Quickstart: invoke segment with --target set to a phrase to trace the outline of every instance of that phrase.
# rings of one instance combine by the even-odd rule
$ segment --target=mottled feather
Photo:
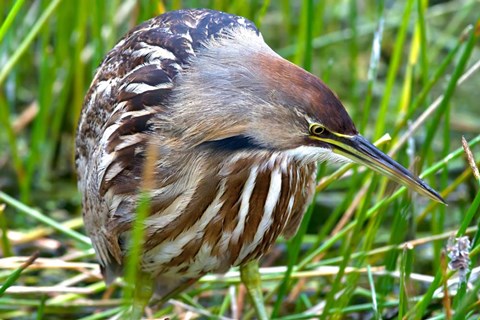
[[[138,193],[144,186],[142,179],[148,147],[154,146],[157,156],[153,171],[154,187],[148,190],[151,196],[150,213],[145,222],[145,246],[141,261],[142,270],[151,273],[162,292],[190,279],[195,279],[208,272],[224,272],[230,267],[260,257],[267,252],[282,232],[289,237],[296,232],[306,207],[313,194],[317,160],[335,158],[328,148],[310,152],[307,139],[308,121],[329,112],[347,115],[342,105],[321,81],[279,57],[266,45],[254,24],[242,17],[205,9],[173,11],[152,19],[132,29],[107,55],[97,71],[84,103],[76,140],[76,163],[79,176],[79,187],[83,194],[83,211],[86,230],[91,238],[107,282],[121,274],[125,256],[128,250],[128,236],[135,214]],[[290,90],[299,90],[303,78],[310,86],[305,97],[295,97]],[[353,122],[327,124],[349,132],[355,132]],[[265,119],[271,120],[272,128],[264,128]]]

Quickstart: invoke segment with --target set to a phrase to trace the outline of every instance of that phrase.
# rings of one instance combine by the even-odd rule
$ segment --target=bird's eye
[[[323,125],[315,124],[311,124],[309,130],[312,135],[318,136],[324,133],[325,131],[325,127],[321,126]]]

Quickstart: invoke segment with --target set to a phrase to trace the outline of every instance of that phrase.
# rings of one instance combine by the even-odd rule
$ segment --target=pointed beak
[[[415,176],[408,170],[381,151],[367,140],[360,135],[350,136],[343,136],[335,135],[324,141],[331,145],[334,152],[352,160],[353,162],[362,164],[413,190],[438,202],[446,203],[439,193],[426,184],[423,180]]]

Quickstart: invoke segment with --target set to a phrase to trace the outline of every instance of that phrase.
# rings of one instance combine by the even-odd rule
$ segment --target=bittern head
[[[339,99],[320,79],[279,56],[266,45],[261,36],[250,30],[241,29],[231,31],[223,38],[210,41],[191,61],[191,66],[177,79],[180,83],[174,95],[176,103],[173,118],[177,127],[183,128],[181,134],[193,147],[207,145],[214,152],[236,149],[284,151],[301,161],[350,161],[362,164],[436,201],[444,202],[441,196],[420,179],[385,154],[359,134],[354,124]]]

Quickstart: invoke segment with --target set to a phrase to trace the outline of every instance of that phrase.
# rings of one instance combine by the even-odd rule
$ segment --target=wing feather
[[[84,102],[76,139],[76,163],[79,176],[79,188],[83,194],[84,221],[87,231],[96,243],[95,248],[106,277],[110,280],[119,272],[124,253],[122,233],[128,229],[135,210],[136,195],[140,186],[147,148],[151,135],[161,136],[158,123],[167,114],[172,91],[176,84],[175,79],[180,72],[188,67],[191,60],[209,39],[222,36],[226,29],[237,27],[248,28],[259,33],[253,23],[243,18],[215,11],[199,9],[170,12],[145,22],[131,30],[107,55],[98,69]],[[173,172],[167,168],[158,168],[158,181],[171,184]],[[166,203],[155,202],[154,208],[159,209],[170,206],[173,197],[164,196]],[[169,147],[159,146],[160,152],[159,157],[169,159]]]

